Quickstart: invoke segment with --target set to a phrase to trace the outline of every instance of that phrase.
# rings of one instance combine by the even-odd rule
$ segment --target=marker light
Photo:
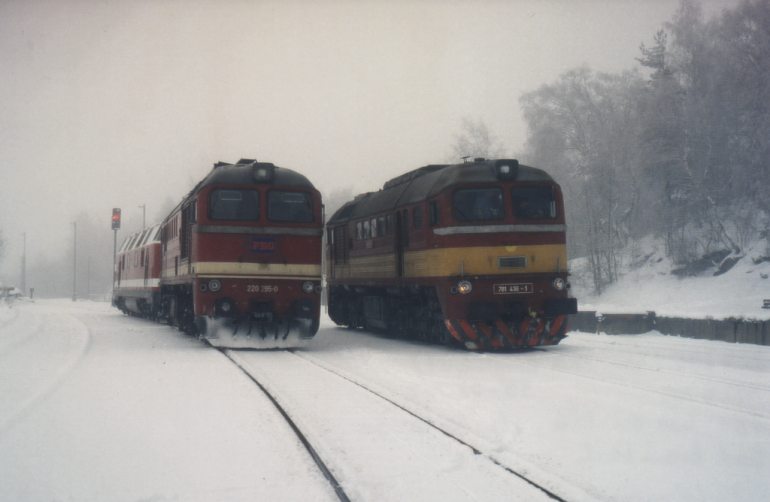
[[[463,280],[458,282],[457,287],[457,292],[464,295],[469,293],[473,290],[471,282],[464,280]]]
[[[313,292],[314,290],[314,286],[312,282],[310,281],[304,281],[302,285],[302,289],[304,293],[308,294]]]
[[[553,286],[556,290],[561,291],[565,289],[566,284],[563,278],[557,277],[557,278],[553,280]]]
[[[212,292],[218,292],[221,288],[221,283],[218,279],[213,279],[209,281],[208,285],[208,289]]]

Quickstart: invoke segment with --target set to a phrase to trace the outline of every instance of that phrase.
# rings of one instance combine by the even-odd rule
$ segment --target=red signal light
[[[120,228],[121,218],[121,209],[119,208],[113,208],[112,213],[112,230],[116,230]]]

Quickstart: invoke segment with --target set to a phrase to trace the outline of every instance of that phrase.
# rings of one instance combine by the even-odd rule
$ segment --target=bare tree
[[[530,130],[528,145],[529,153],[537,165],[553,173],[565,188],[571,241],[577,241],[579,247],[589,260],[595,289],[599,291],[616,280],[619,267],[619,251],[626,243],[632,230],[633,217],[639,198],[635,167],[637,162],[638,113],[634,97],[642,85],[641,77],[633,72],[620,75],[597,74],[585,67],[564,73],[558,81],[523,96],[521,102]]]
[[[505,151],[499,140],[489,130],[484,121],[480,119],[475,121],[467,117],[462,119],[461,131],[455,138],[455,142],[452,148],[453,152],[453,157],[451,160],[455,162],[459,159],[468,157],[473,158],[481,157],[486,158],[497,158],[505,156]]]

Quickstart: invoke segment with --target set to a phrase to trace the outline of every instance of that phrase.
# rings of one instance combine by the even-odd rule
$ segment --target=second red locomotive
[[[161,223],[159,244],[160,260],[159,295],[140,313],[151,312],[186,331],[204,336],[215,346],[268,348],[296,346],[300,340],[313,337],[319,326],[321,281],[322,202],[320,194],[304,176],[292,170],[243,158],[237,164],[217,163],[212,170]],[[131,310],[133,304],[118,281],[119,268],[116,272],[115,304]]]
[[[565,337],[567,315],[576,312],[576,300],[569,297],[563,199],[559,185],[542,170],[521,165],[514,159],[478,160],[458,165],[428,165],[388,181],[380,191],[360,195],[339,209],[327,222],[327,247],[328,312],[335,324],[378,329],[441,342],[458,342],[470,349],[503,349],[556,344]]]

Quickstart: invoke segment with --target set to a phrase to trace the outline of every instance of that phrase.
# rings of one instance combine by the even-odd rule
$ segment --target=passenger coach
[[[560,186],[543,170],[521,165],[515,159],[478,160],[457,165],[428,165],[390,180],[378,192],[361,194],[334,213],[327,224],[327,278],[329,286],[329,316],[339,325],[372,328],[445,343],[455,340],[470,349],[502,349],[556,344],[565,337],[568,315],[577,311],[576,299],[569,297],[564,208]]]

